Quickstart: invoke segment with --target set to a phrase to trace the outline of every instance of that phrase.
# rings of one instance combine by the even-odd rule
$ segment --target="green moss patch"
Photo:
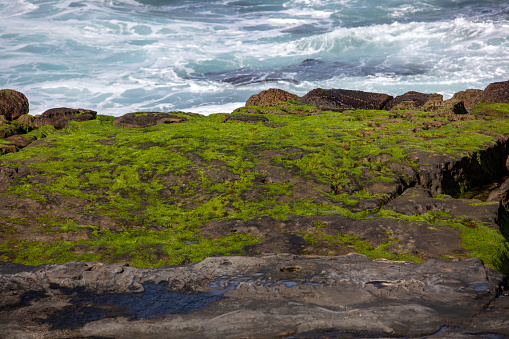
[[[316,107],[291,102],[238,109],[233,115],[221,114],[206,116],[171,113],[188,119],[184,124],[165,124],[139,129],[116,128],[111,117],[99,116],[97,120],[71,123],[60,131],[45,127],[29,132],[42,140],[17,153],[2,155],[0,165],[12,168],[27,166],[37,171],[37,175],[25,175],[11,182],[0,196],[2,200],[30,202],[35,208],[17,211],[16,219],[12,218],[13,209],[8,211],[10,236],[2,238],[0,250],[2,260],[31,264],[72,260],[125,261],[145,267],[192,262],[212,255],[245,254],[247,249],[264,242],[263,235],[231,234],[216,238],[197,235],[206,223],[267,217],[286,221],[290,216],[335,215],[359,219],[375,213],[387,201],[398,195],[405,186],[415,184],[415,173],[419,167],[415,154],[439,154],[455,159],[467,157],[497,143],[499,136],[509,129],[509,121],[489,117],[451,121],[448,117],[420,112],[355,111],[337,112],[320,112]],[[389,237],[385,243],[373,245],[363,238],[347,233],[323,234],[306,232],[297,234],[309,243],[315,243],[313,253],[326,253],[327,246],[341,246],[374,258],[420,261],[424,259],[413,253],[398,253],[387,250],[398,245],[398,239]],[[488,239],[500,245],[492,247],[465,239],[465,251],[480,256],[496,267],[505,240],[494,235]],[[55,240],[34,240],[26,235],[27,227],[36,235],[51,232]],[[57,234],[81,234],[80,240],[69,241]],[[469,235],[456,220],[450,220],[449,225]],[[392,218],[382,213],[378,218]],[[464,237],[481,237],[478,233]]]

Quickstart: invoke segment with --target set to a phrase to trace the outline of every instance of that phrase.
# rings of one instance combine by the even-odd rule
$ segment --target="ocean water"
[[[313,88],[343,88],[399,95],[411,90],[430,93],[442,93],[446,99],[458,91],[470,88],[484,89],[490,82],[509,80],[509,0],[430,0],[412,1],[390,0],[66,0],[0,0],[0,88],[10,88],[23,92],[30,100],[30,113],[35,115],[55,106],[92,109],[99,113],[116,116],[135,111],[161,111],[182,110],[200,113],[229,112],[245,103],[249,96],[269,88],[280,88],[302,96]]]

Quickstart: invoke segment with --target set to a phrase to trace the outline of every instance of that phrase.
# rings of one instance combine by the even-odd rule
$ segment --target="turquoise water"
[[[411,90],[442,93],[447,98],[457,91],[469,88],[485,88],[490,82],[509,80],[509,1],[491,1],[441,0],[406,1],[346,0],[275,0],[214,1],[176,0],[63,0],[0,0],[0,88],[11,88],[23,92],[30,100],[30,114],[39,114],[50,108],[62,106],[97,110],[100,114],[118,115],[139,110],[159,111],[184,110],[207,114],[214,112],[229,112],[245,103],[249,96],[275,86],[302,96],[313,88],[344,88],[398,95]]]

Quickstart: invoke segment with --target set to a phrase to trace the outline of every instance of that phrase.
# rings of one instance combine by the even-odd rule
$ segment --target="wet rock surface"
[[[420,337],[439,332],[443,334],[464,335],[471,333],[489,333],[495,335],[509,335],[508,310],[505,300],[502,275],[485,267],[479,259],[450,262],[434,260],[419,264],[379,260],[371,261],[361,254],[332,257],[310,257],[287,254],[267,255],[252,257],[223,257],[209,258],[195,264],[156,269],[140,269],[122,264],[72,263],[25,267],[13,264],[0,263],[0,332],[3,337],[31,338],[98,337],[191,338],[229,338],[314,337],[343,337],[338,334],[402,337]]]

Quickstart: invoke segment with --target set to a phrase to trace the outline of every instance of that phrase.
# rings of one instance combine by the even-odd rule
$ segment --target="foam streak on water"
[[[314,88],[344,88],[380,92],[396,95],[412,90],[443,93],[447,98],[457,91],[469,88],[483,88],[491,82],[509,80],[509,3],[504,0],[477,1],[465,0],[425,0],[414,2],[394,0],[275,0],[204,0],[13,0],[0,3],[0,88],[12,88],[25,93],[30,101],[30,114],[39,114],[48,108],[64,106],[97,110],[101,114],[121,115],[128,112],[143,110],[157,111],[188,110],[201,113],[228,112],[242,105],[249,96],[267,88],[277,87],[302,95]]]

